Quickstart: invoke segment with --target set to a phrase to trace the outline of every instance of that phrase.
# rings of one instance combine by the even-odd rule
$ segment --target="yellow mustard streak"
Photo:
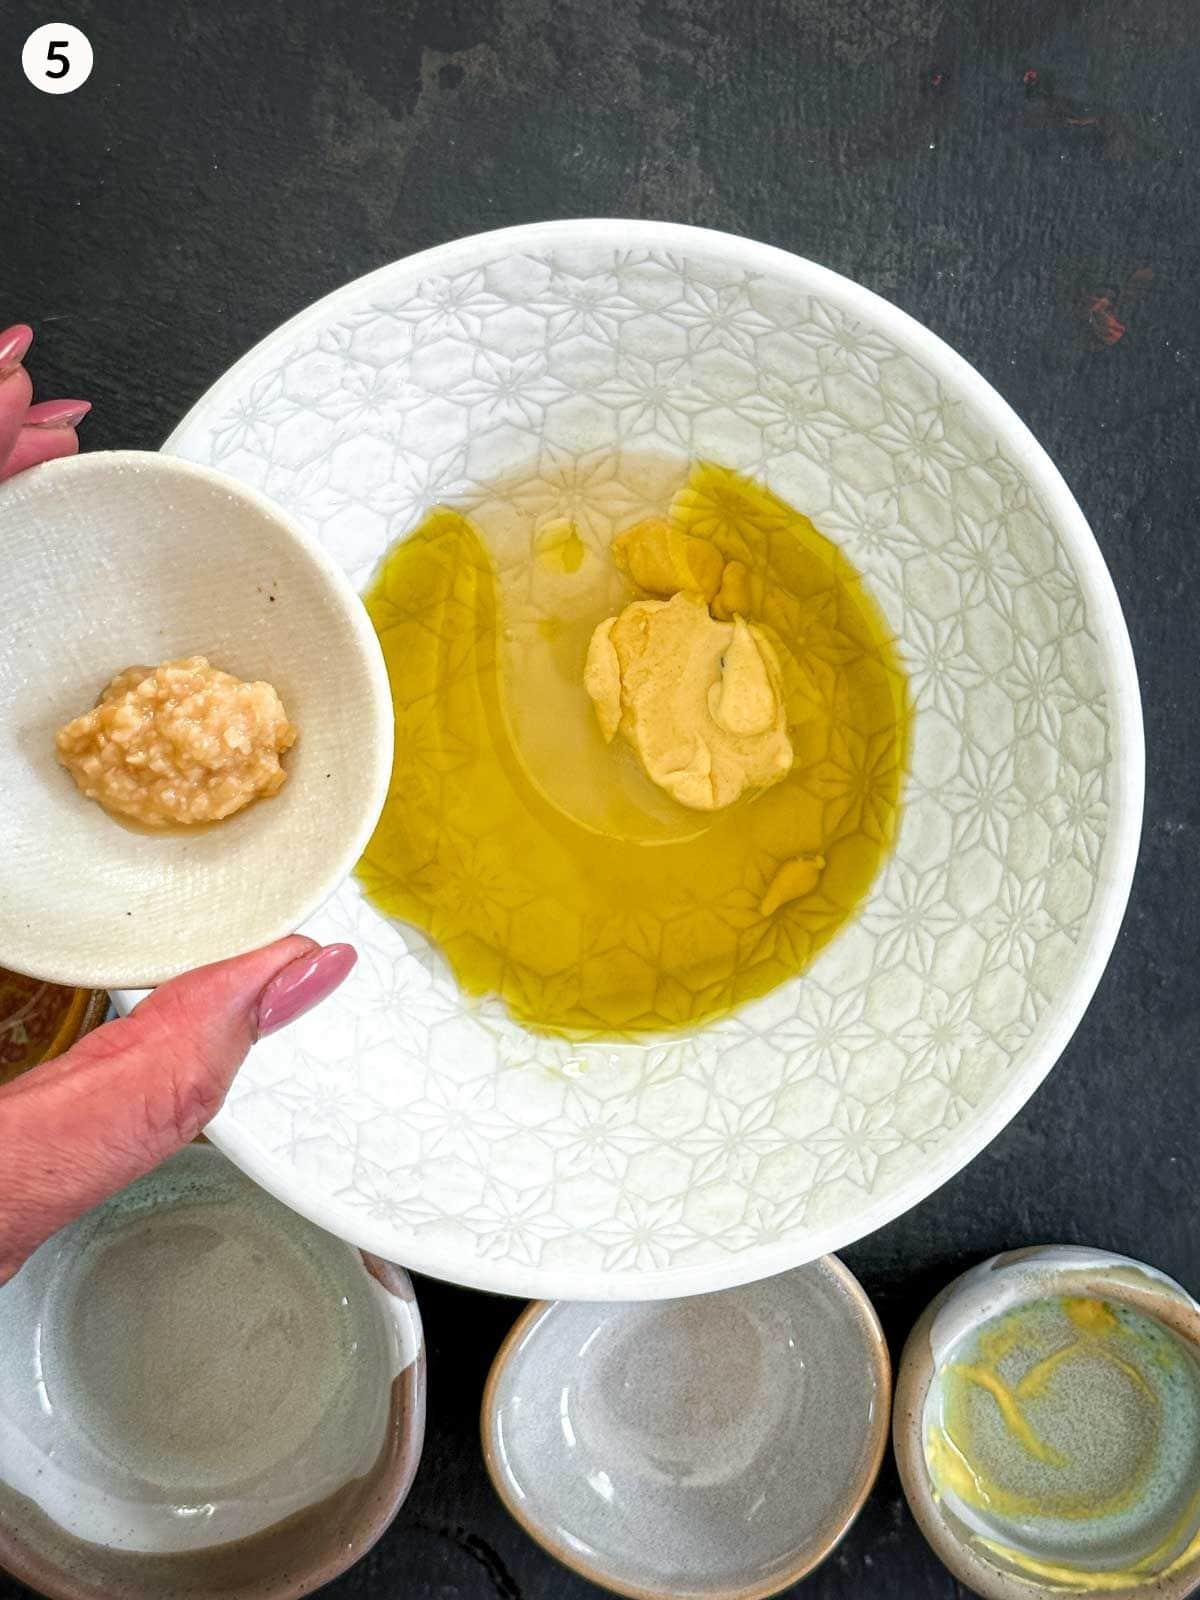
[[[1053,1466],[1063,1466],[1067,1464],[1062,1454],[1040,1439],[1021,1410],[1018,1396],[997,1372],[986,1366],[971,1364],[957,1364],[950,1370],[966,1381],[978,1385],[992,1395],[1008,1430],[1017,1442],[1035,1459]],[[1056,1358],[1069,1353],[1065,1350],[1056,1353]]]
[[[1126,1567],[1104,1570],[1088,1569],[1040,1559],[999,1541],[977,1536],[974,1542],[994,1556],[1000,1557],[1010,1565],[1044,1581],[1074,1592],[1112,1592],[1170,1576],[1192,1562],[1200,1553],[1200,1533],[1176,1556],[1168,1561],[1168,1554],[1187,1524],[1194,1519],[1200,1509],[1200,1490],[1167,1536],[1152,1552]]]
[[[935,1426],[929,1432],[926,1442],[926,1460],[931,1479],[935,1499],[941,1499],[947,1494],[951,1494],[964,1504],[983,1510],[1002,1509],[993,1505],[992,1494],[987,1484],[981,1480],[966,1456],[946,1430]]]
[[[1101,1337],[1118,1334],[1122,1331],[1121,1323],[1110,1305],[1104,1301],[1094,1297],[1065,1297],[1062,1302],[1063,1311],[1070,1322],[1086,1334]]]

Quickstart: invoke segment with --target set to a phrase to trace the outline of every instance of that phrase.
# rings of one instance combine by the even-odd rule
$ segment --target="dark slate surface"
[[[244,7],[204,0],[73,0],[69,9],[8,0],[0,14],[0,325],[28,318],[41,333],[32,368],[41,393],[92,397],[87,446],[154,447],[200,392],[245,348],[316,296],[397,256],[471,231],[548,216],[626,214],[714,225],[799,251],[857,278],[923,320],[975,363],[1034,427],[1079,497],[1107,556],[1129,619],[1148,713],[1149,789],[1142,859],[1125,930],[1093,1006],[1058,1068],[1020,1116],[971,1167],[918,1209],[846,1253],[878,1304],[895,1349],[932,1291],[972,1260],[1004,1246],[1061,1239],[1136,1253],[1200,1289],[1197,1128],[1198,1012],[1197,653],[1200,193],[1200,37],[1188,0],[649,0],[266,0]],[[486,1368],[516,1306],[423,1280],[417,1284],[429,1338],[431,1405],[426,1457],[411,1499],[382,1545],[326,1593],[336,1600],[578,1600],[598,1592],[553,1564],[498,1509],[480,1463],[475,1415]],[[800,1591],[824,1599],[951,1597],[961,1592],[921,1542],[889,1466],[845,1546]],[[90,34],[97,58],[92,80],[73,96],[52,100],[25,84],[18,58],[27,31],[64,13]],[[0,1577],[0,1600],[26,1593]]]

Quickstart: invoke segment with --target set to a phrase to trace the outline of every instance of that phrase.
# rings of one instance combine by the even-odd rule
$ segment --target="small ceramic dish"
[[[860,1285],[835,1257],[825,1257],[806,1267],[756,1284],[686,1300],[636,1304],[534,1303],[519,1318],[495,1360],[483,1397],[482,1434],[487,1469],[506,1508],[534,1539],[566,1566],[614,1592],[638,1600],[763,1600],[798,1580],[828,1555],[852,1523],[876,1478],[886,1440],[890,1387],[889,1354],[875,1314]]]
[[[0,1086],[34,1066],[66,1051],[82,1036],[103,1021],[110,1001],[107,992],[65,988],[0,969]]]
[[[407,1274],[322,1233],[246,1179],[212,1147],[196,1144],[53,1238],[0,1291],[0,1566],[55,1600],[286,1600],[318,1588],[356,1561],[386,1529],[407,1494],[419,1460],[424,1432],[425,1365],[420,1318]]]
[[[0,638],[0,851],[5,864],[5,893],[0,902],[0,950],[8,967],[58,983],[91,988],[143,987],[293,931],[334,891],[358,859],[383,805],[390,776],[393,718],[382,653],[361,603],[336,564],[269,500],[214,471],[152,454],[112,451],[56,461],[25,472],[0,488],[0,557],[9,616]],[[56,758],[54,731],[89,706],[116,672],[133,663],[153,663],[199,653],[229,672],[274,683],[300,738],[284,759],[289,777],[279,793],[212,827],[153,834],[124,827],[83,797]]]
[[[1179,1285],[1153,1268],[1121,1256],[1075,1247],[1043,1247],[996,1256],[957,1279],[930,1304],[906,1342],[898,1376],[894,1417],[894,1444],[905,1494],[925,1537],[954,1576],[985,1600],[1041,1600],[1064,1593],[1102,1593],[1114,1600],[1182,1600],[1200,1581],[1200,1307]]]

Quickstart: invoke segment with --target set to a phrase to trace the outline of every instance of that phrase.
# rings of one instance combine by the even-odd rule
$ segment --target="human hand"
[[[75,454],[79,448],[74,426],[91,410],[90,402],[75,400],[51,400],[32,404],[32,383],[22,364],[33,340],[33,330],[25,324],[17,324],[0,333],[0,479],[5,479],[26,468],[51,459]]]
[[[285,1025],[333,991],[353,966],[356,953],[347,945],[321,946],[295,935],[256,952],[199,969],[161,986],[128,1016],[91,1032],[64,1055],[37,1067],[0,1089],[0,1285],[13,1275],[29,1254],[54,1232],[194,1139],[220,1107],[230,1083],[254,1039]],[[0,480],[45,460],[73,454],[79,449],[74,427],[91,408],[87,401],[55,400],[32,404],[32,384],[22,364],[33,340],[32,329],[21,323],[0,333]]]
[[[344,943],[321,947],[306,937],[292,936],[257,951],[199,969],[160,986],[129,1014],[89,1033],[64,1055],[36,1067],[0,1089],[0,1285],[12,1277],[29,1254],[50,1235],[193,1140],[220,1107],[230,1083],[254,1040],[287,1024],[332,993],[355,964],[355,951]]]

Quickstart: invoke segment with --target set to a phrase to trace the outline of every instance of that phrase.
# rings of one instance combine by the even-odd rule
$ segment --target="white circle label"
[[[41,91],[55,95],[70,93],[81,86],[90,76],[93,65],[93,49],[87,37],[78,27],[64,23],[51,23],[40,26],[29,35],[22,50],[22,66],[28,81]]]

